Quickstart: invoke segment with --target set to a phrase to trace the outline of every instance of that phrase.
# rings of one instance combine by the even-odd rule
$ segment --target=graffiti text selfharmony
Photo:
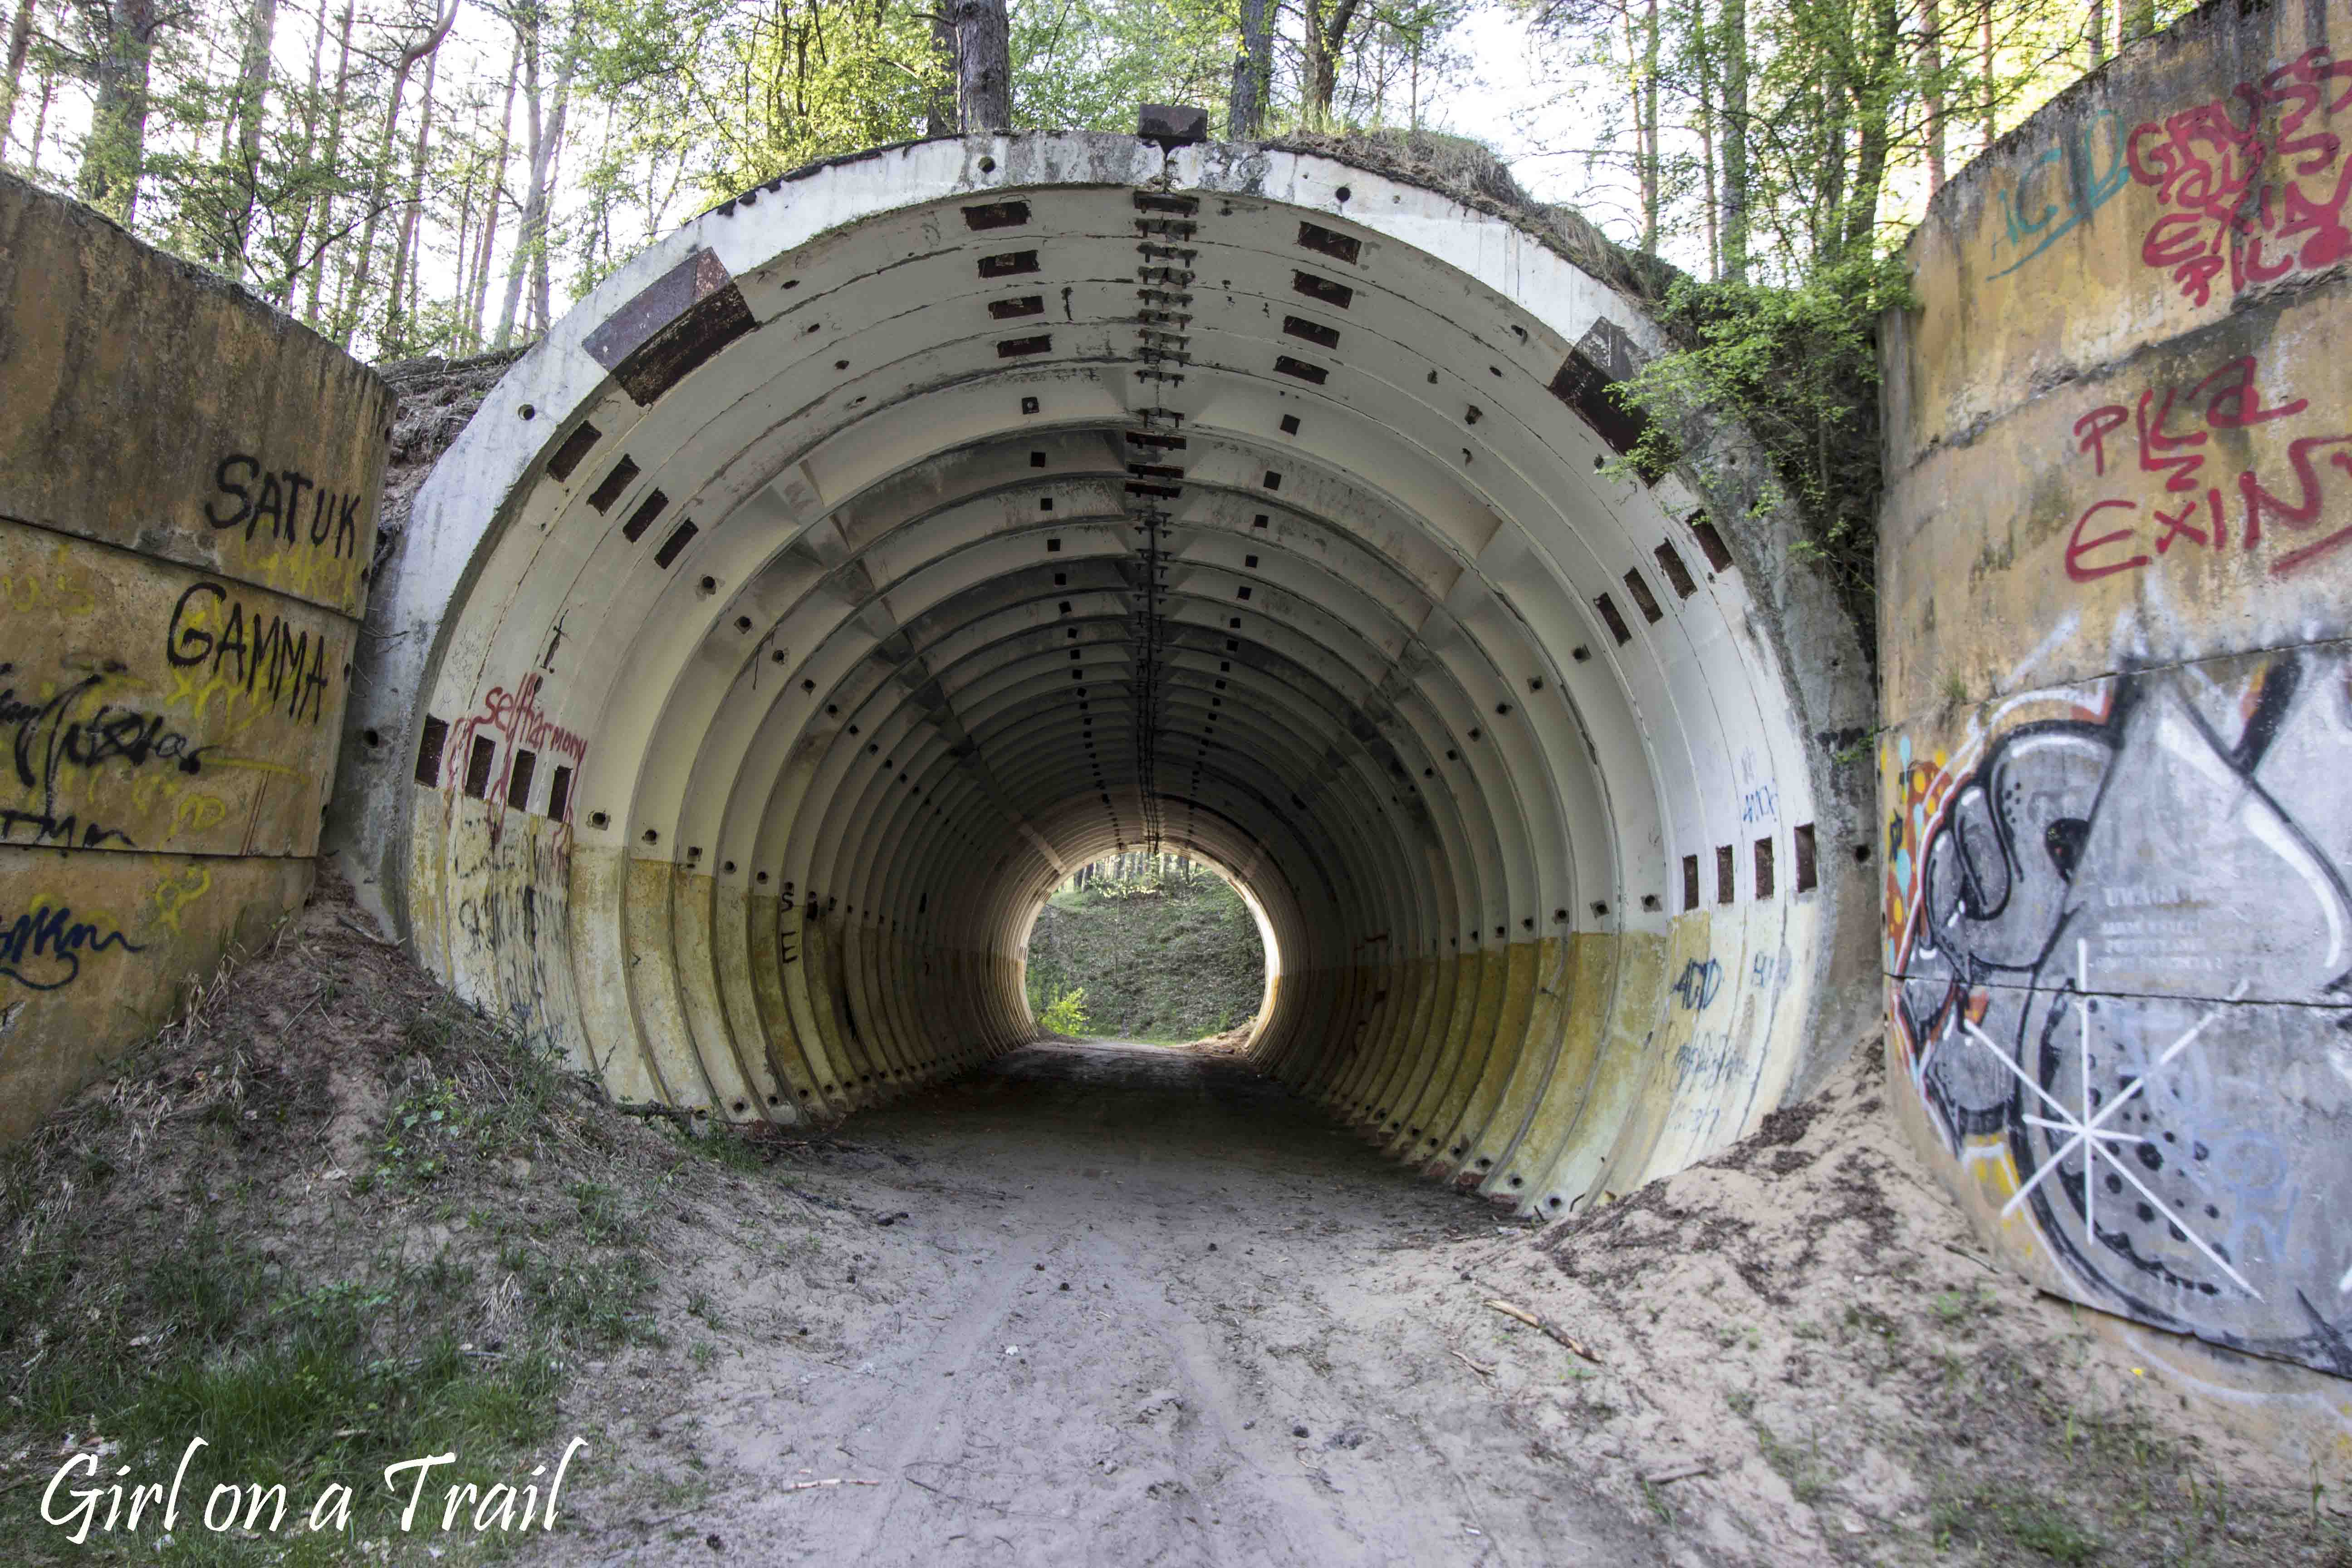
[[[583,761],[589,744],[585,737],[552,722],[540,709],[537,699],[543,680],[537,671],[526,674],[512,695],[504,687],[493,687],[484,697],[480,710],[459,723],[447,750],[449,783],[456,783],[470,752],[470,739],[483,729],[503,737],[507,742],[506,768],[510,771],[515,747],[548,752],[568,757],[576,767]],[[496,795],[503,801],[507,793],[502,784]]]
[[[77,918],[69,905],[40,905],[9,921],[0,915],[0,975],[36,990],[52,991],[70,984],[80,976],[83,954],[119,950],[132,952],[144,951],[111,926]]]

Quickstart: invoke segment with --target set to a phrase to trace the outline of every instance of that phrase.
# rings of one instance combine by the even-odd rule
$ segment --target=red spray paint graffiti
[[[2177,549],[2263,549],[2266,523],[2299,535],[2320,525],[2329,467],[2352,476],[2352,434],[2305,436],[2289,438],[2283,455],[2293,478],[2291,491],[2271,489],[2252,466],[2238,473],[2229,490],[2200,479],[2216,432],[2245,429],[2302,414],[2311,406],[2305,398],[2273,404],[2258,386],[2255,357],[2234,358],[2193,384],[2148,388],[2133,405],[2100,405],[2074,420],[2071,432],[2076,449],[2091,458],[2103,479],[2112,464],[2119,470],[2163,476],[2163,494],[2145,502],[2118,497],[2097,499],[2079,514],[2066,542],[2064,563],[2069,580],[2084,584],[2114,574],[2146,569]],[[2352,524],[2288,550],[2269,563],[2273,575],[2291,575],[2352,541]],[[2152,528],[2144,533],[2139,526],[2144,511]]]
[[[504,687],[490,688],[479,710],[457,724],[446,753],[447,784],[457,785],[471,749],[470,741],[478,731],[486,730],[505,739],[501,773],[493,795],[503,802],[517,747],[567,756],[575,767],[583,762],[588,744],[586,738],[552,722],[540,709],[537,700],[543,678],[536,671],[527,674],[511,695]],[[568,799],[561,819],[570,820]]]
[[[2352,171],[2340,137],[2323,123],[2352,100],[2352,62],[2334,61],[2326,47],[2317,47],[2218,99],[2137,127],[2127,142],[2126,159],[2135,181],[2154,188],[2166,212],[2147,230],[2140,253],[2147,266],[2169,270],[2184,297],[2199,307],[2210,302],[2216,279],[2226,270],[2231,295],[2298,271],[2323,268],[2352,256],[2352,237],[2342,218]]]

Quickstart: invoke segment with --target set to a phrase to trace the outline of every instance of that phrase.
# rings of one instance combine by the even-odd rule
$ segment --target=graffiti
[[[1964,758],[1896,756],[1887,894],[1894,1023],[1913,1085],[1949,1150],[1969,1166],[1997,1161],[2006,1219],[2024,1215],[2087,1300],[2229,1345],[2352,1374],[2352,1307],[2340,1300],[2337,1223],[2352,1195],[2352,1170],[2339,1158],[2352,1105],[2352,837],[2341,820],[2341,760],[2352,740],[2352,660],[2306,652],[2108,679],[2091,690],[2021,697]]]
[[[2169,271],[2183,297],[2200,308],[2210,301],[2216,279],[2226,270],[2231,295],[2299,271],[2322,269],[2352,256],[2352,240],[2341,216],[2352,176],[2338,134],[2309,120],[2335,115],[2352,100],[2352,62],[2335,62],[2324,46],[2268,71],[2258,82],[2239,82],[2224,96],[2134,128],[2125,150],[2133,180],[2154,189],[2164,212],[2143,237],[2140,259],[2148,267]]]
[[[298,629],[285,617],[257,608],[250,612],[218,584],[202,580],[184,591],[175,603],[165,637],[165,654],[173,669],[205,672],[210,683],[198,697],[198,702],[214,689],[238,689],[273,708],[283,701],[288,717],[319,722],[328,685],[328,634]],[[216,627],[209,623],[225,604],[226,616]]]
[[[29,829],[32,840],[83,847],[98,847],[111,840],[132,843],[125,833],[93,823],[84,824],[60,800],[62,777],[68,769],[89,769],[111,764],[134,771],[163,763],[185,775],[201,773],[208,750],[159,715],[98,699],[100,690],[122,672],[121,665],[110,665],[44,697],[22,697],[10,680],[15,666],[0,661],[0,732],[8,734],[10,759],[19,788],[38,794],[37,805],[0,810],[0,843],[13,839],[19,829]]]
[[[1741,798],[1740,817],[1743,824],[1754,824],[1773,821],[1777,816],[1777,793],[1769,784],[1743,792]]]
[[[16,843],[20,829],[34,846],[48,844],[61,847],[102,848],[110,841],[118,841],[126,847],[133,847],[133,841],[122,831],[92,822],[84,826],[76,813],[56,814],[0,807],[0,844]]]
[[[44,609],[58,616],[81,616],[92,614],[98,605],[86,573],[73,563],[62,541],[55,546],[52,568],[45,574],[38,568],[15,573],[0,572],[0,604],[15,613],[26,614]]]
[[[71,907],[37,900],[32,909],[0,926],[0,974],[36,991],[56,991],[72,984],[79,977],[84,953],[98,954],[113,949],[137,953],[144,948],[131,942],[110,922],[77,919]]]
[[[1689,960],[1670,988],[1685,1010],[1702,1011],[1713,1002],[1720,988],[1722,971],[1719,961],[1711,958],[1705,960]]]
[[[479,710],[460,722],[453,731],[453,742],[446,749],[447,783],[457,784],[470,752],[470,740],[478,731],[488,730],[507,741],[503,771],[492,794],[502,802],[517,747],[569,757],[575,767],[583,762],[588,746],[587,738],[551,721],[537,704],[543,677],[535,670],[526,675],[511,697],[503,686],[489,689]],[[569,821],[569,805],[566,801],[565,820]]]
[[[329,549],[335,559],[355,555],[367,498],[363,492],[330,492],[296,468],[265,469],[256,457],[234,453],[223,458],[215,470],[216,497],[206,500],[203,509],[205,521],[218,532],[242,528],[245,541],[251,543],[257,532],[290,546],[306,542],[314,549]],[[310,491],[310,515],[306,522],[302,515],[305,491]]]
[[[2132,181],[2121,125],[2112,111],[2101,110],[2084,119],[2072,140],[2049,148],[2026,165],[2011,188],[1995,193],[2004,224],[2003,243],[2017,258],[1988,277],[1988,280],[2001,278],[2024,266],[2073,229],[2084,223]]]
[[[2063,562],[2069,580],[2079,584],[2152,566],[2175,552],[2263,549],[2266,523],[2300,536],[2321,525],[2329,468],[2352,477],[2352,433],[2294,436],[2285,440],[2284,463],[2293,476],[2292,499],[2264,483],[2255,465],[2240,470],[2227,488],[2200,479],[2227,432],[2242,431],[2307,412],[2309,399],[2272,402],[2257,385],[2257,360],[2250,354],[2235,357],[2194,384],[2148,387],[2132,405],[2110,403],[2081,415],[2071,425],[2074,450],[2091,458],[2097,477],[2106,478],[2111,463],[2119,472],[2163,476],[2163,494],[2147,501],[2110,496],[2095,500],[2079,513],[2067,538]],[[2352,541],[2350,524],[2278,554],[2268,565],[2274,576],[2297,573]]]
[[[211,871],[201,864],[188,866],[178,877],[169,879],[159,884],[151,896],[157,907],[157,921],[176,935],[181,933],[181,917],[189,907],[201,900],[211,887]]]

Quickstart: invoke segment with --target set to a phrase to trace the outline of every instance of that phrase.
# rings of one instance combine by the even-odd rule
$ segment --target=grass
[[[1822,1463],[1816,1443],[1801,1448],[1785,1442],[1760,1422],[1755,1424],[1760,1451],[1769,1465],[1784,1479],[1797,1502],[1812,1507],[1827,1495],[1831,1481]]]
[[[1234,888],[1204,871],[1192,883],[1142,879],[1126,884],[1102,882],[1054,894],[1031,936],[1028,984],[1032,1012],[1057,1033],[1181,1043],[1222,1032],[1255,1016],[1262,999],[1265,961],[1255,920]],[[1064,1009],[1051,1022],[1045,1015],[1058,1001]]]
[[[2076,1568],[2097,1562],[2105,1551],[2105,1542],[2049,1500],[2011,1489],[1991,1487],[1938,1500],[1931,1512],[1930,1531],[1937,1552],[1947,1552],[1960,1545],[1973,1546],[2009,1558],[2021,1552],[2042,1561]]]
[[[77,1102],[0,1157],[0,1563],[341,1563],[372,1539],[390,1542],[376,1561],[484,1560],[505,1552],[498,1534],[438,1529],[446,1487],[520,1487],[561,1454],[557,1398],[577,1362],[628,1343],[656,1342],[643,1210],[621,1184],[546,1174],[519,1190],[510,1173],[525,1159],[544,1166],[559,1144],[593,1154],[597,1107],[547,1053],[436,994],[431,1001],[387,995],[360,1025],[382,1032],[401,1079],[367,1144],[372,1163],[345,1182],[321,1179],[313,1141],[275,1131],[305,1128],[327,1109],[327,1051],[262,1051],[215,1016],[194,1018],[123,1070],[111,1095]],[[199,1437],[168,1548],[151,1504],[137,1534],[102,1530],[117,1487],[164,1484]],[[384,1467],[438,1453],[457,1458],[433,1471],[416,1531],[404,1537]],[[260,1532],[207,1529],[200,1514],[219,1483],[258,1489]],[[315,1502],[331,1517],[336,1487],[349,1488],[349,1531],[303,1530]],[[315,984],[312,1002],[346,1010],[369,1005],[341,977]],[[89,1454],[53,1497],[49,1525],[39,1504],[69,1453]],[[79,1492],[94,1492],[87,1542],[75,1545]]]

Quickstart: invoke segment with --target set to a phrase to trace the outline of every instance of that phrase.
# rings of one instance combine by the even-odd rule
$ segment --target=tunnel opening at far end
[[[1205,862],[1181,853],[1138,851],[1114,854],[1076,868],[1054,886],[1032,914],[1024,952],[1024,995],[1032,1016],[1045,1033],[1073,1037],[1245,1047],[1262,1015],[1278,963],[1270,963],[1271,926],[1258,900]]]
[[[1866,775],[1841,754],[1870,723],[1866,664],[1851,625],[1790,542],[1797,523],[1733,481],[1762,466],[1737,431],[1689,431],[1683,469],[1628,471],[1626,412],[1609,392],[1664,342],[1601,247],[1342,161],[1297,153],[1045,134],[929,142],[825,164],[716,207],[607,279],[506,375],[425,483],[372,613],[384,628],[349,721],[406,744],[346,747],[353,839],[416,950],[458,993],[543,1035],[625,1101],[663,1101],[742,1121],[824,1121],[953,1076],[1035,1037],[1025,960],[1036,911],[1074,870],[1107,855],[1184,856],[1244,888],[1268,959],[1248,1060],[1421,1170],[1533,1213],[1559,1213],[1727,1147],[1871,1031],[1877,949]]]

